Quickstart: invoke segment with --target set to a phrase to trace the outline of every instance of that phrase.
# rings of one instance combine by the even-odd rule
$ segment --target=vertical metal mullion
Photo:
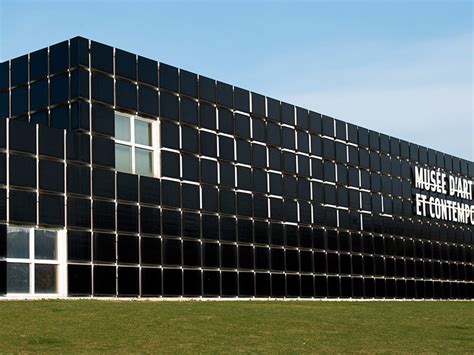
[[[30,278],[29,283],[30,281],[29,293],[34,295],[35,291],[35,271],[34,256],[35,258],[34,251],[35,247],[34,240],[34,228],[29,228],[29,260]]]

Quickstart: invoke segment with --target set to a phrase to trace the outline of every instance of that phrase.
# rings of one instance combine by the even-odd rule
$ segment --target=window
[[[9,226],[7,230],[7,293],[10,295],[14,294],[28,295],[37,294],[35,295],[59,294],[64,284],[61,280],[60,276],[65,275],[65,263],[60,264],[65,258],[65,253],[60,246],[65,238],[65,236],[61,236],[59,231]]]
[[[154,146],[157,142],[154,134],[156,122],[144,119],[134,116],[130,116],[120,113],[115,113],[115,160],[117,170],[141,175],[152,176],[158,175],[158,169],[159,165],[155,161]]]

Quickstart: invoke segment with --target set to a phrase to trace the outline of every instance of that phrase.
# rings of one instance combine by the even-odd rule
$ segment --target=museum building
[[[473,191],[474,163],[231,85],[84,38],[77,37],[0,64],[0,298],[57,297],[166,297],[281,298],[474,299],[474,210]]]

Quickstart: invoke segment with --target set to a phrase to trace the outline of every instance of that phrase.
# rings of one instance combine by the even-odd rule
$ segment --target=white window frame
[[[67,297],[67,253],[66,230],[59,230],[43,228],[28,227],[24,226],[11,225],[7,226],[7,232],[9,227],[27,229],[29,234],[29,258],[6,258],[7,266],[9,263],[22,264],[29,264],[29,293],[9,293],[7,289],[6,297],[15,298],[48,298]],[[57,293],[35,293],[35,264],[52,265],[56,265],[57,269]],[[38,259],[35,258],[35,230],[42,230],[56,233],[56,248],[57,256],[56,260]]]
[[[115,150],[115,145],[120,144],[129,147],[131,150],[131,171],[124,171],[117,169],[119,171],[134,174],[138,174],[136,170],[136,148],[142,149],[151,152],[152,156],[152,170],[151,177],[160,177],[161,173],[161,169],[159,151],[159,121],[145,118],[140,116],[127,114],[119,111],[114,111],[114,123],[116,115],[129,118],[130,137],[130,141],[126,141],[116,138],[114,133],[114,152]],[[147,122],[151,125],[151,146],[135,143],[135,120]]]

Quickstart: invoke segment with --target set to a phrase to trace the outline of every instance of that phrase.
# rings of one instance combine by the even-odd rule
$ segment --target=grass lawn
[[[474,353],[474,302],[255,302],[251,301],[229,302],[176,302],[92,301],[88,300],[56,301],[4,301],[0,302],[0,353],[51,352],[61,353],[84,352],[136,353],[179,352],[193,353],[198,352],[269,352],[273,353],[336,352]]]

